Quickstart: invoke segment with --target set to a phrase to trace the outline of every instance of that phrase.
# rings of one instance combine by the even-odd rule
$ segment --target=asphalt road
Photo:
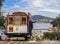
[[[0,44],[60,44],[60,41],[0,41]]]

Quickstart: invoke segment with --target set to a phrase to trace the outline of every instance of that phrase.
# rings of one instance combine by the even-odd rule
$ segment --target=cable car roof
[[[14,12],[13,15],[28,15],[24,12]]]
[[[15,12],[11,15],[8,14],[7,16],[16,16],[18,15],[21,16],[19,15],[23,16],[21,15],[25,16],[29,16],[24,12]]]

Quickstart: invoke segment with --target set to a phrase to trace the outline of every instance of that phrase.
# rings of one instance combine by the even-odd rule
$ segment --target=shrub
[[[46,32],[44,33],[44,37],[45,39],[56,40],[60,40],[60,32],[54,32],[48,33],[50,32]]]

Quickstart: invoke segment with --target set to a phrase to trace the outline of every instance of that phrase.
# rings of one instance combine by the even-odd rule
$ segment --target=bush
[[[46,32],[44,33],[44,37],[45,39],[56,40],[60,40],[60,32],[54,32],[48,33],[50,32]]]
[[[39,41],[41,40],[37,37],[36,40]]]

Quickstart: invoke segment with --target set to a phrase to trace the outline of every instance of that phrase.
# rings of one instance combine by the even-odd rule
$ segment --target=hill
[[[36,21],[42,19],[53,20],[53,18],[48,17],[40,15],[33,15],[35,16],[31,16],[32,21]]]

